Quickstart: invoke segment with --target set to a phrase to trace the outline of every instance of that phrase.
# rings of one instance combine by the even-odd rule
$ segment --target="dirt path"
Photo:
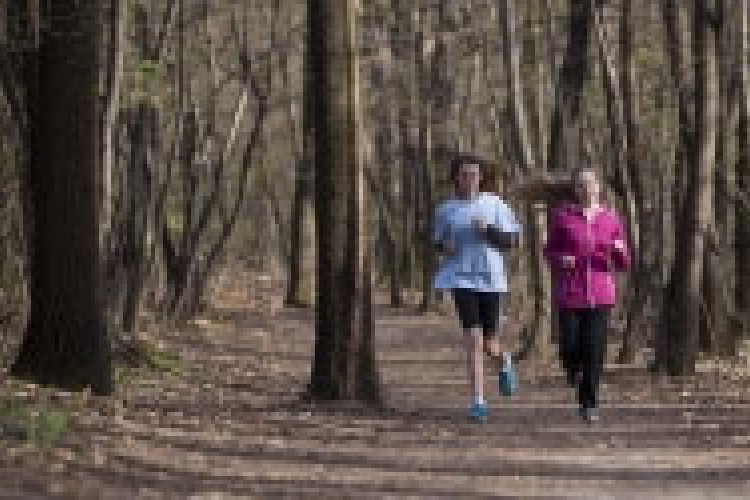
[[[108,499],[159,498],[613,498],[737,499],[750,497],[750,380],[733,372],[705,374],[679,383],[654,380],[638,367],[609,367],[599,423],[589,426],[576,417],[572,390],[565,387],[556,367],[538,363],[522,367],[522,391],[510,400],[498,396],[490,379],[491,418],[482,426],[465,420],[466,389],[463,358],[451,318],[385,315],[378,322],[378,349],[388,408],[379,410],[301,405],[295,399],[307,378],[313,334],[309,313],[279,309],[273,282],[256,282],[250,298],[239,289],[223,289],[215,311],[189,331],[169,334],[164,346],[180,352],[189,370],[178,376],[139,377],[128,384],[120,398],[125,405],[84,412],[61,448],[45,458],[10,442],[0,464],[0,498],[85,498]]]

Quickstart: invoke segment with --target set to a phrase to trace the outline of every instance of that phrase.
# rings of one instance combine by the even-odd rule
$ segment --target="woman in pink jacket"
[[[572,175],[573,199],[559,204],[553,210],[544,253],[552,271],[553,299],[558,311],[560,358],[569,383],[577,389],[581,416],[588,421],[597,420],[597,394],[604,363],[609,313],[616,300],[615,273],[627,270],[630,264],[630,254],[622,224],[616,212],[601,202],[601,186],[594,168],[581,168]]]

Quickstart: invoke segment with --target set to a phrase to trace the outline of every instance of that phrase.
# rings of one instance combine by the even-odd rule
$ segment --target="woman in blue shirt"
[[[508,287],[503,253],[516,245],[519,227],[512,211],[498,196],[482,189],[490,180],[487,163],[481,158],[471,155],[459,155],[452,160],[450,167],[450,179],[454,188],[453,195],[437,208],[434,224],[433,240],[445,255],[434,279],[435,289],[451,289],[464,336],[469,362],[469,377],[472,399],[469,414],[473,419],[485,420],[488,413],[483,387],[484,362],[484,352],[494,359],[498,357],[493,341],[497,333],[501,308],[505,305]]]

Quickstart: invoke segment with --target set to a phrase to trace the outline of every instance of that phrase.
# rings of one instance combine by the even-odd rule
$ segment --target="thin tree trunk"
[[[311,269],[305,269],[308,255],[310,249],[309,244],[312,236],[307,223],[308,213],[312,211],[312,190],[313,186],[311,148],[310,126],[303,124],[301,134],[296,134],[295,123],[295,102],[290,93],[290,102],[288,110],[289,125],[294,136],[302,135],[301,146],[295,145],[295,165],[296,171],[292,209],[290,252],[288,266],[288,279],[285,303],[289,306],[310,306],[314,301],[312,286],[303,286],[306,274],[313,274]],[[304,94],[303,99],[303,120],[309,120],[312,103],[309,94]],[[290,89],[289,58],[287,58],[284,71],[285,87]],[[310,74],[306,71],[305,78],[310,78]]]
[[[109,7],[110,18],[108,24],[110,29],[107,54],[107,80],[105,84],[107,91],[106,95],[103,131],[103,140],[102,219],[102,228],[101,233],[103,242],[107,242],[114,222],[113,204],[114,190],[115,145],[124,71],[125,44],[128,24],[129,2],[124,0],[111,0]],[[112,251],[105,247],[104,252]]]

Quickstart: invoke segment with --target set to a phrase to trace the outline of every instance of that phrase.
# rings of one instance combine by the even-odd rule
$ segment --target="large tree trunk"
[[[736,205],[736,261],[737,275],[736,300],[738,312],[746,335],[750,332],[750,287],[746,285],[750,282],[750,3],[741,1],[741,19],[739,59],[741,68],[740,115],[740,121],[737,131],[737,140],[739,151],[739,156],[737,166],[737,184],[739,199]]]
[[[33,221],[30,225],[30,313],[23,343],[12,369],[13,375],[40,383],[75,389],[90,387],[95,393],[106,395],[112,391],[110,350],[100,294],[99,195],[98,119],[100,23],[100,2],[93,0],[61,1],[49,3],[45,21],[46,27],[37,50],[29,55],[25,72],[29,121],[24,192],[32,211]]]
[[[503,55],[510,112],[510,135],[512,139],[513,156],[521,167],[523,174],[528,174],[535,171],[537,166],[530,131],[526,109],[526,105],[522,63],[522,43],[519,33],[520,19],[518,9],[517,0],[499,0],[498,6],[500,25],[500,30],[502,37]],[[541,61],[539,65],[543,65],[546,61]]]
[[[730,185],[735,176],[734,167],[729,160],[730,132],[737,122],[738,115],[729,113],[732,105],[733,89],[737,87],[730,84],[734,61],[728,57],[728,49],[731,45],[731,26],[727,22],[731,13],[727,0],[716,0],[714,13],[719,22],[715,24],[715,37],[717,45],[715,56],[717,60],[720,104],[716,121],[717,125],[717,132],[714,174],[713,217],[708,230],[709,238],[704,256],[703,295],[704,313],[701,325],[700,346],[703,351],[712,355],[730,357],[736,354],[737,344],[737,335],[734,297],[732,295],[735,271],[734,264],[734,243],[733,218],[730,209],[732,192]]]
[[[523,175],[534,174],[547,169],[546,155],[537,155],[532,141],[531,124],[527,111],[522,62],[522,41],[520,35],[521,19],[518,0],[500,0],[497,4],[503,48],[503,57],[509,101],[511,152]],[[528,325],[526,331],[531,332],[523,341],[520,353],[522,357],[532,354],[545,358],[549,356],[552,331],[552,311],[549,288],[549,274],[542,257],[543,235],[546,230],[546,214],[528,206],[525,211],[527,218],[526,257],[529,261],[528,271],[533,302],[532,324]],[[537,102],[538,146],[540,152],[546,145],[547,112],[550,69],[552,59],[542,34],[542,29],[535,42],[538,62],[539,93],[535,96]],[[546,35],[551,35],[552,27],[547,25]],[[546,22],[553,23],[552,16],[547,16]],[[540,4],[538,10],[545,11],[546,6]]]
[[[373,330],[369,236],[366,220],[366,192],[360,150],[360,107],[358,87],[357,30],[358,1],[308,0],[308,35],[307,70],[311,74],[306,91],[314,98],[311,121],[314,128],[315,196],[318,242],[318,259],[316,341],[309,393],[314,399],[374,401],[381,399],[372,342]]]
[[[669,281],[665,291],[659,333],[661,338],[657,345],[655,368],[673,375],[689,374],[693,372],[699,351],[699,337],[701,325],[701,317],[705,312],[702,297],[702,285],[709,230],[713,221],[713,197],[720,95],[717,50],[718,38],[716,25],[708,18],[714,14],[701,0],[695,0],[693,7],[694,22],[693,45],[695,61],[695,89],[696,103],[693,135],[697,154],[689,157],[686,192],[683,201],[679,206],[678,220],[675,228],[676,254]]]
[[[591,0],[571,0],[567,30],[568,40],[565,55],[558,74],[555,104],[551,117],[547,160],[551,170],[556,171],[563,167],[567,161],[575,161],[580,159],[581,151],[574,149],[574,145],[581,142],[581,114],[584,86],[589,77],[590,71],[589,50],[594,18]]]
[[[628,237],[635,255],[635,264],[626,304],[627,323],[619,356],[621,361],[629,361],[635,356],[631,328],[636,318],[642,315],[645,302],[645,283],[642,240],[640,236],[645,218],[644,209],[644,194],[635,154],[637,102],[634,98],[636,79],[633,56],[630,0],[624,0],[621,4],[621,11],[619,56],[621,63],[617,64],[617,46],[611,24],[608,20],[614,18],[615,13],[614,6],[602,3],[596,13],[596,22],[603,79],[610,136],[609,141],[614,168],[613,177],[616,189],[622,196]]]

